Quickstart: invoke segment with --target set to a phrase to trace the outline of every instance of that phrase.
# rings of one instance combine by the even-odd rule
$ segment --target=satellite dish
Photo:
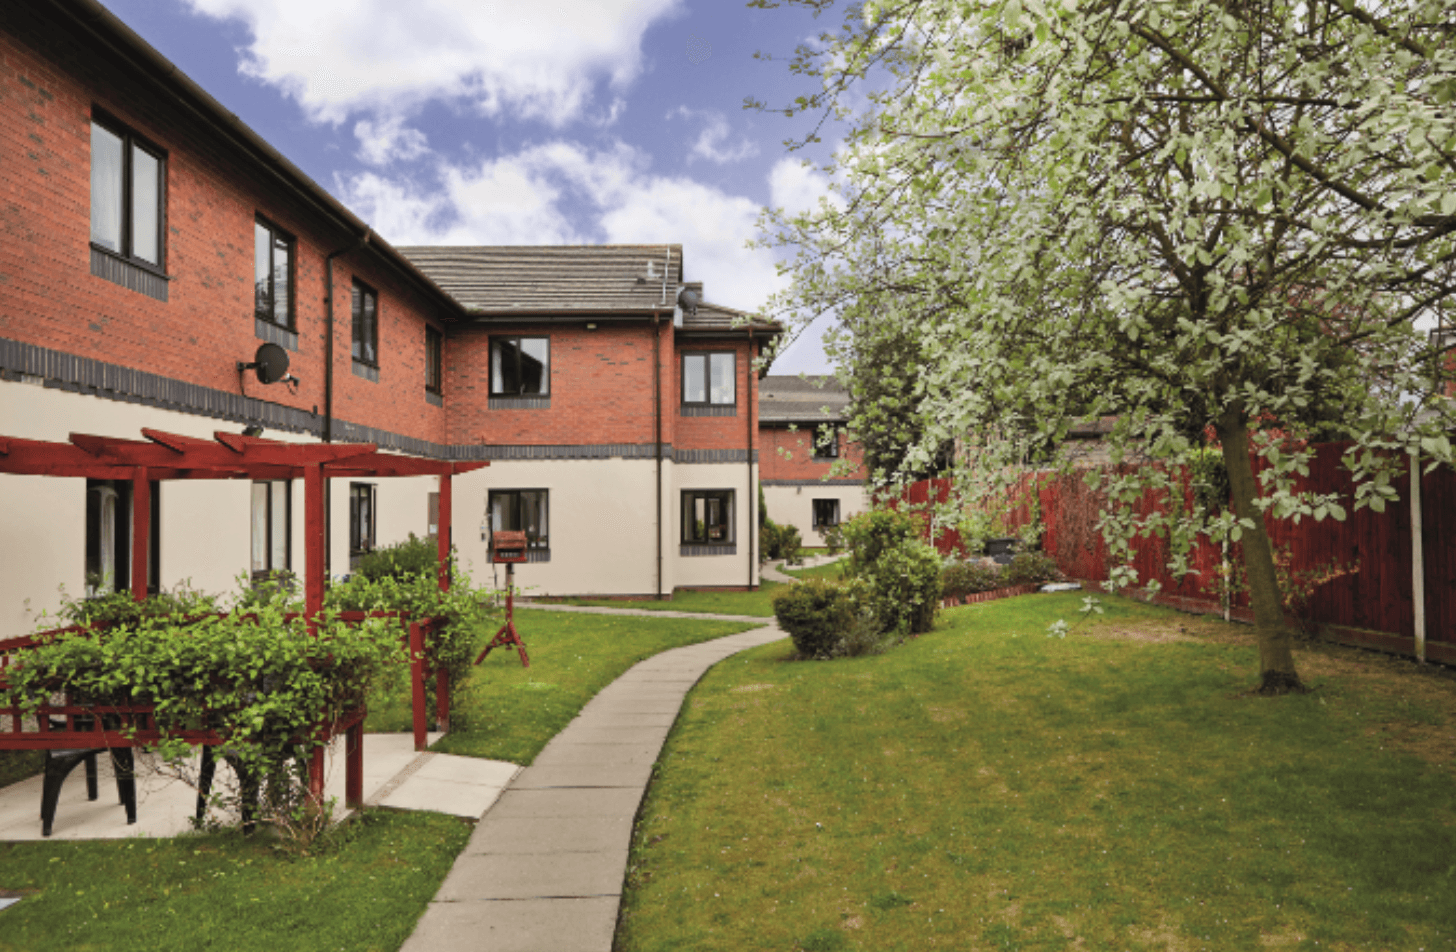
[[[677,300],[678,306],[684,311],[691,314],[696,312],[696,309],[699,303],[699,297],[696,291],[684,288],[680,293]]]
[[[244,370],[251,369],[255,370],[258,380],[264,384],[276,383],[286,377],[289,366],[289,358],[285,349],[278,345],[270,342],[265,342],[258,347],[253,363],[238,362],[237,367],[240,373]]]

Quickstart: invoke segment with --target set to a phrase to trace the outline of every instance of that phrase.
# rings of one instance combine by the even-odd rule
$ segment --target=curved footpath
[[[478,824],[468,844],[401,952],[611,952],[633,826],[655,763],[688,691],[714,663],[739,652],[787,637],[770,619],[762,628],[667,651],[638,663],[596,695],[508,786]],[[728,619],[761,622],[762,618],[642,610],[533,605],[534,609],[668,617]],[[760,573],[767,581],[794,582],[773,564]]]

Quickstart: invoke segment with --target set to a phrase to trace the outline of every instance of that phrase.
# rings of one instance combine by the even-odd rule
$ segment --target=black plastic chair
[[[47,750],[44,774],[41,813],[43,837],[51,836],[61,788],[65,780],[76,766],[85,764],[88,800],[95,801],[99,798],[97,758],[100,753],[109,751],[112,758],[120,801],[126,810],[127,824],[136,824],[135,762],[132,748],[92,748]],[[88,731],[94,722],[86,715],[75,717],[75,729]],[[67,730],[66,720],[51,718],[48,723],[51,730]]]
[[[260,789],[260,784],[254,772],[246,769],[235,755],[225,754],[223,758],[232,768],[239,781],[240,807],[243,833],[251,835],[256,825],[256,815]],[[215,775],[217,759],[212,746],[204,745],[202,749],[196,810],[196,818],[200,823],[205,817],[210,791]]]

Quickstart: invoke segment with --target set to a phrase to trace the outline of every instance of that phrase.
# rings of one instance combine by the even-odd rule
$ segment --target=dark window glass
[[[496,531],[521,531],[526,534],[528,549],[549,550],[549,491],[542,489],[530,490],[491,490],[489,495],[490,526],[492,534]]]
[[[836,459],[839,455],[839,434],[837,430],[830,429],[826,430],[820,430],[815,433],[814,448],[814,459]]]
[[[111,128],[93,119],[91,130],[91,243],[119,256],[157,267],[161,267],[165,171],[165,161],[161,153],[143,144],[131,133],[119,128]]]
[[[255,577],[272,571],[289,569],[291,564],[291,501],[290,482],[286,480],[255,481],[252,486],[251,529],[251,567]]]
[[[353,285],[352,306],[353,328],[353,356],[355,360],[373,366],[378,365],[377,344],[377,292],[355,279]]]
[[[838,525],[840,521],[840,501],[836,499],[814,499],[812,503],[813,511],[813,527],[829,527]]]
[[[501,337],[491,339],[491,395],[545,395],[550,394],[549,338]]]
[[[362,555],[374,549],[376,540],[376,488],[373,484],[351,483],[349,502],[351,566]]]
[[[443,335],[432,327],[426,325],[425,338],[426,389],[435,393],[442,393],[442,351]]]
[[[712,353],[687,353],[683,355],[682,374],[683,387],[682,402],[686,405],[733,405],[735,401],[735,355],[731,352]]]
[[[86,490],[84,579],[87,596],[131,588],[133,486],[131,481],[86,479]],[[148,565],[148,592],[157,592],[160,575],[161,494],[159,481],[150,481],[150,519]]]
[[[293,329],[293,301],[291,275],[293,239],[266,222],[259,220],[255,222],[255,317],[288,329]]]
[[[732,490],[693,490],[683,492],[682,541],[689,544],[729,544],[734,541],[733,522],[733,510],[734,494]]]

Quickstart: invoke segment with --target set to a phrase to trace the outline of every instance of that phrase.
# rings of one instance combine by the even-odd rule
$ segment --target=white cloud
[[[437,182],[426,184],[371,172],[338,179],[339,196],[390,242],[401,245],[433,244],[682,243],[689,279],[702,280],[709,301],[747,310],[757,309],[782,283],[775,270],[772,252],[745,248],[746,241],[755,235],[760,204],[688,178],[653,175],[648,155],[623,143],[595,151],[576,143],[558,140],[471,165],[441,165]]]
[[[686,119],[701,118],[704,124],[690,151],[689,162],[696,158],[703,158],[718,164],[741,161],[759,154],[759,147],[745,137],[740,137],[737,143],[730,147],[725,144],[733,133],[727,119],[720,113],[714,110],[694,110],[681,105],[677,110],[668,113],[669,120],[675,117]]]
[[[402,117],[390,116],[376,121],[362,120],[355,125],[354,132],[360,143],[359,158],[370,165],[385,165],[397,160],[406,161],[420,157],[429,151],[425,134],[419,130],[404,127]]]
[[[829,189],[830,181],[829,176],[799,159],[784,158],[777,161],[769,173],[770,201],[771,207],[784,209],[791,215],[817,208],[821,198],[828,197],[833,205],[843,207],[842,199]]]
[[[589,104],[594,83],[604,75],[620,91],[640,72],[642,35],[653,22],[677,11],[681,0],[558,0],[550,5],[509,0],[410,0],[186,0],[195,11],[218,18],[242,20],[253,34],[241,67],[244,73],[285,89],[315,121],[341,122],[353,111],[404,113],[430,99],[464,100],[491,116],[503,112],[559,126],[581,115]]]

